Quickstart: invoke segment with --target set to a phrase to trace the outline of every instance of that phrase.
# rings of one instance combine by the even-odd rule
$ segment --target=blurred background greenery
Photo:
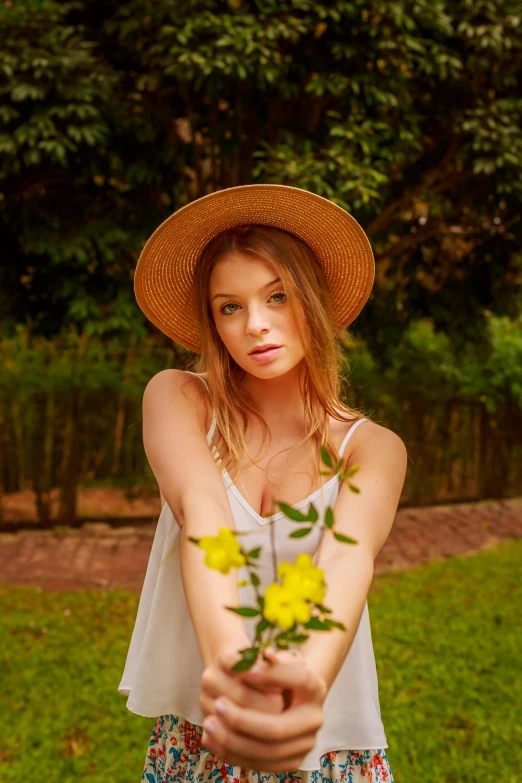
[[[190,367],[193,357],[149,324],[133,299],[133,271],[142,245],[158,224],[180,206],[215,189],[253,182],[283,183],[310,189],[346,207],[367,230],[376,256],[376,281],[368,303],[350,329],[353,340],[345,348],[346,393],[351,402],[403,436],[411,457],[402,504],[512,496],[522,486],[520,448],[522,437],[522,186],[521,11],[518,0],[401,1],[221,0],[95,2],[5,1],[0,6],[0,218],[3,259],[0,282],[0,437],[5,445],[0,466],[0,494],[30,487],[36,494],[39,523],[49,524],[49,487],[62,488],[58,524],[76,517],[76,488],[94,482],[153,483],[140,441],[140,399],[146,380],[162,367]]]
[[[80,523],[77,513],[78,487],[114,486],[157,492],[157,486],[142,446],[141,401],[144,387],[152,375],[167,367],[190,368],[194,356],[180,346],[169,344],[155,336],[77,334],[74,329],[52,338],[30,334],[26,326],[17,325],[15,336],[0,338],[0,405],[3,443],[2,480],[0,484],[6,493],[28,488],[34,493],[39,527]],[[396,342],[373,354],[366,340],[352,335],[344,351],[344,398],[401,435],[407,445],[410,461],[400,505],[419,505],[516,496],[522,488],[522,317],[487,315],[480,345],[472,340],[460,347],[444,329],[437,330],[430,319],[411,319]],[[58,510],[52,515],[51,489],[60,487]]]
[[[154,229],[177,208],[216,189],[255,182],[281,183],[310,189],[348,209],[367,231],[377,260],[373,293],[344,345],[344,390],[348,401],[401,435],[411,456],[401,504],[414,505],[520,496],[522,484],[522,89],[522,7],[517,0],[157,0],[77,0],[2,0],[0,7],[0,523],[4,493],[33,491],[39,527],[76,524],[79,486],[156,486],[141,441],[141,393],[152,374],[167,367],[191,368],[195,357],[148,324],[133,298],[133,272],[142,246]],[[522,722],[510,688],[521,659],[515,652],[514,599],[521,548],[514,544],[469,561],[457,560],[383,580],[374,599],[376,657],[386,672],[382,681],[385,724],[393,744],[389,754],[398,782],[410,775],[438,783],[498,779],[515,783],[522,758],[515,736]],[[0,762],[3,781],[29,774],[50,781],[138,780],[145,751],[146,720],[127,715],[115,690],[136,609],[135,595],[49,595],[7,588],[0,594],[6,610],[3,662],[9,675]],[[60,487],[59,515],[51,520],[50,489]],[[49,632],[39,657],[35,630],[46,623]]]

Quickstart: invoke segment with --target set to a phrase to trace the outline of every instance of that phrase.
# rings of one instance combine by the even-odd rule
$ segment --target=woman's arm
[[[214,499],[199,493],[192,501],[186,495],[183,500],[184,508],[182,515],[185,520],[181,529],[180,556],[183,585],[191,618],[196,617],[196,625],[201,626],[205,622],[205,631],[197,637],[199,645],[205,665],[215,658],[221,649],[233,647],[239,650],[244,646],[250,646],[250,642],[245,632],[243,621],[240,617],[227,611],[226,618],[223,618],[221,610],[224,605],[235,606],[239,604],[239,596],[237,586],[237,571],[233,570],[236,578],[232,579],[207,567],[202,568],[203,556],[202,550],[197,548],[188,539],[188,530],[193,537],[200,537],[193,530],[198,528],[198,519],[212,519],[215,526],[227,526],[227,518],[219,523],[221,509],[213,507]],[[209,627],[208,606],[204,599],[209,593],[218,599],[220,612],[213,613],[210,622],[216,624],[216,631]],[[166,501],[160,489],[161,508]],[[206,529],[201,535],[215,534],[213,528],[210,532]],[[196,579],[191,578],[196,573]]]
[[[357,545],[340,544],[327,530],[317,555],[317,565],[324,569],[328,588],[325,602],[332,610],[332,617],[345,625],[346,631],[315,632],[299,650],[300,662],[287,661],[286,668],[267,667],[257,678],[250,670],[239,676],[244,683],[262,688],[278,686],[292,692],[291,706],[282,713],[268,716],[221,698],[227,707],[224,715],[216,715],[214,703],[205,721],[211,716],[216,726],[211,739],[204,735],[204,744],[230,763],[238,763],[250,768],[258,768],[264,759],[270,759],[270,770],[278,772],[298,766],[315,741],[316,733],[322,724],[322,706],[354,639],[373,576],[373,562],[388,536],[392,526],[405,478],[407,455],[403,441],[392,432],[371,422],[363,426],[371,429],[353,450],[348,463],[361,465],[353,481],[361,490],[360,494],[352,493],[346,485],[342,485],[335,507],[335,529],[359,540]],[[300,687],[296,688],[296,678],[300,678]]]
[[[359,429],[358,436],[346,467],[357,463],[360,467],[351,480],[360,490],[360,494],[353,493],[346,483],[342,485],[334,508],[335,530],[357,540],[357,545],[344,544],[336,540],[331,531],[326,530],[314,563],[324,570],[327,590],[324,602],[332,611],[331,617],[345,626],[346,630],[334,629],[328,632],[314,631],[303,647],[304,655],[310,667],[323,678],[329,691],[349,651],[357,631],[374,573],[374,561],[388,537],[392,527],[406,476],[407,452],[403,441],[393,432],[373,422],[367,422]]]
[[[181,529],[180,553],[183,585],[189,610],[199,647],[205,666],[217,656],[221,648],[237,644],[238,649],[251,646],[242,618],[223,607],[240,605],[236,569],[232,569],[227,576],[204,565],[204,552],[189,541],[189,537],[199,538],[206,535],[217,535],[220,526],[236,529],[223,480],[206,441],[204,388],[199,380],[179,370],[166,370],[157,374],[149,381],[143,396],[143,438],[146,454],[161,491]]]
[[[236,646],[238,650],[251,646],[242,617],[226,609],[226,606],[239,606],[239,597],[237,569],[231,568],[230,573],[226,575],[205,565],[204,560],[204,552],[190,541],[189,537],[199,538],[208,535],[216,535],[220,527],[229,527],[234,530],[234,522],[230,509],[226,510],[220,500],[205,490],[192,493],[186,493],[183,498],[182,507],[183,526],[181,532],[181,568],[184,589],[189,610],[196,634],[199,647],[205,666],[208,666],[224,647]]]

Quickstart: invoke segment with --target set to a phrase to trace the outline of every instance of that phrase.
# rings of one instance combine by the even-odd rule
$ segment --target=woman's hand
[[[281,689],[265,687],[259,687],[255,682],[255,676],[252,682],[247,682],[242,673],[235,673],[230,670],[241,658],[236,647],[228,647],[221,650],[218,655],[204,670],[201,678],[200,707],[205,716],[210,715],[216,715],[215,703],[219,697],[225,696],[238,707],[245,707],[267,713],[281,713],[285,705]]]
[[[284,693],[286,709],[282,712],[267,714],[249,706],[239,706],[230,699],[221,697],[215,705],[217,715],[208,716],[204,722],[203,744],[218,758],[232,764],[259,771],[279,773],[297,770],[305,757],[314,746],[317,732],[323,724],[323,707],[327,689],[325,681],[309,668],[301,651],[270,651],[266,652],[272,663],[263,663],[263,670],[258,675],[249,670],[238,675],[243,683],[260,688],[277,688]],[[219,713],[218,703],[225,703],[225,713]],[[213,721],[216,729],[209,733],[209,725]]]

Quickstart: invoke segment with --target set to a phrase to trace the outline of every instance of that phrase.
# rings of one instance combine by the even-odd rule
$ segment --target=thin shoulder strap
[[[366,421],[369,420],[365,418],[361,418],[351,427],[345,436],[343,440],[340,448],[339,455],[341,458],[344,454],[345,446],[353,433],[357,428],[359,426]]]
[[[210,446],[215,430],[216,426],[216,420],[214,408],[212,410],[212,420],[209,431],[206,436],[208,442]],[[195,373],[190,373],[192,374],[203,382],[210,396],[210,390],[208,384],[205,379]]]

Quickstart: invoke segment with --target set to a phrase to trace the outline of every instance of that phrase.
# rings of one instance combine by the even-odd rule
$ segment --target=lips
[[[269,344],[269,345],[258,346],[248,353],[250,355],[254,353],[261,353],[266,351],[272,349],[280,348],[281,346],[273,344]]]

